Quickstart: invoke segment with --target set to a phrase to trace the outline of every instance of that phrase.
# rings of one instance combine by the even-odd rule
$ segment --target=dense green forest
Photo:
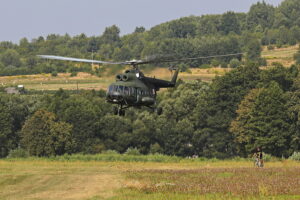
[[[286,157],[300,150],[300,86],[299,77],[300,51],[295,55],[296,65],[286,68],[278,63],[268,69],[261,70],[260,66],[264,64],[264,60],[260,57],[261,45],[275,46],[292,45],[300,41],[300,0],[286,0],[277,8],[263,2],[253,5],[248,13],[238,13],[228,12],[222,15],[207,15],[199,17],[193,16],[171,21],[157,26],[147,31],[142,27],[137,27],[134,33],[120,37],[120,31],[117,26],[108,27],[100,37],[87,37],[83,34],[73,37],[68,36],[50,35],[46,38],[40,37],[30,42],[24,38],[18,45],[8,42],[0,42],[0,74],[4,75],[84,71],[95,73],[89,65],[77,66],[60,62],[45,62],[37,59],[36,54],[51,54],[76,57],[89,58],[93,51],[96,59],[109,60],[125,60],[153,55],[173,55],[187,57],[246,52],[245,58],[241,61],[234,59],[210,60],[201,60],[188,63],[181,63],[180,67],[200,67],[208,63],[225,67],[229,64],[235,68],[223,76],[217,77],[210,83],[200,81],[178,82],[176,88],[160,92],[158,98],[159,104],[163,109],[163,114],[159,116],[147,110],[129,109],[125,117],[112,115],[112,105],[105,102],[105,91],[82,91],[76,94],[61,89],[54,94],[16,95],[0,94],[0,157],[6,157],[11,150],[21,148],[36,156],[47,156],[77,153],[97,153],[107,150],[115,150],[122,153],[129,148],[137,148],[142,154],[155,153],[183,156],[199,155],[197,156],[225,158],[237,156],[247,157],[259,145],[266,153],[280,157]]]
[[[60,89],[55,94],[17,95],[1,94],[0,99],[0,149],[1,157],[6,156],[12,149],[21,148],[28,150],[31,155],[42,156],[59,155],[67,153],[98,153],[104,150],[115,150],[122,153],[129,148],[136,148],[142,153],[161,153],[170,155],[187,156],[197,155],[199,156],[224,158],[238,156],[248,156],[256,147],[261,146],[265,152],[277,156],[288,156],[300,150],[300,138],[299,69],[295,66],[288,68],[279,65],[267,70],[261,70],[256,63],[238,67],[223,76],[215,78],[211,84],[200,81],[184,82],[180,81],[175,89],[159,92],[159,104],[164,110],[160,116],[146,109],[129,109],[125,117],[116,116],[112,114],[112,105],[105,102],[105,91],[82,91],[76,95]]]
[[[300,41],[300,2],[297,0],[285,0],[277,7],[261,2],[252,5],[248,13],[241,13],[227,12],[221,15],[210,15],[185,17],[158,25],[148,30],[142,27],[137,27],[133,33],[128,35],[120,36],[120,29],[116,26],[107,27],[103,34],[98,36],[88,37],[84,34],[72,37],[67,34],[62,36],[53,34],[43,37],[39,37],[30,41],[25,38],[21,39],[18,45],[10,42],[0,42],[0,75],[32,74],[39,73],[83,71],[94,73],[100,73],[96,71],[93,72],[90,65],[81,65],[81,67],[75,67],[72,63],[52,62],[46,62],[37,59],[36,55],[41,54],[46,54],[86,58],[92,58],[104,60],[113,60],[117,61],[144,58],[151,56],[159,56],[164,55],[180,57],[191,57],[226,54],[242,52],[245,52],[245,58],[264,64],[264,60],[260,58],[261,45],[267,45],[271,48],[272,46],[293,45]],[[226,67],[232,58],[214,60],[195,60],[188,63],[181,64],[181,68],[196,67],[200,67],[204,64],[209,63]]]

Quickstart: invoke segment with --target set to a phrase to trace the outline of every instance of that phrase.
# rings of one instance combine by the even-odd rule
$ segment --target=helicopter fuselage
[[[154,78],[146,77],[143,74],[143,73],[136,69],[131,70],[126,70],[124,74],[120,74],[116,76],[116,82],[110,85],[107,91],[106,99],[109,103],[118,104],[121,110],[130,107],[138,107],[145,106],[150,107],[156,105],[156,92],[161,88],[175,87],[176,79],[178,74],[178,70],[175,74],[172,81],[167,81]]]
[[[106,98],[108,102],[115,104],[120,104],[128,106],[150,106],[154,104],[155,104],[156,95],[156,91],[153,86],[148,86],[147,88],[146,84],[139,80],[135,80],[133,83],[132,81],[126,82],[122,81],[118,81],[110,85],[108,89]]]

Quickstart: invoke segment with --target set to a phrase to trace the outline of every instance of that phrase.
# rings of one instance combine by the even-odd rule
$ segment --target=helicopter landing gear
[[[119,109],[119,116],[125,116],[125,110],[121,109],[120,111]]]
[[[156,110],[157,115],[161,115],[163,111],[162,107],[157,107]]]
[[[152,111],[158,115],[161,115],[163,111],[162,107],[155,107],[151,109],[153,110]]]
[[[114,115],[125,116],[125,108],[122,107],[122,105],[118,105],[120,106],[115,106],[113,107],[113,111]]]

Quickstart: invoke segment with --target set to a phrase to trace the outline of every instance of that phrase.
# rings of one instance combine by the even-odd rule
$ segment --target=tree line
[[[262,1],[252,5],[248,13],[239,13],[229,12],[219,15],[212,15],[194,16],[186,17],[164,23],[147,30],[143,27],[136,27],[133,33],[124,36],[120,36],[120,29],[116,26],[107,27],[102,35],[89,37],[83,34],[72,37],[68,34],[64,35],[59,35],[51,34],[46,37],[41,36],[31,41],[25,38],[21,39],[18,45],[10,42],[0,42],[0,75],[32,74],[41,73],[64,72],[73,72],[82,71],[99,74],[100,72],[87,65],[76,66],[70,63],[52,62],[47,62],[37,59],[36,55],[41,54],[49,54],[82,58],[120,61],[125,60],[146,58],[148,56],[152,56],[171,55],[175,57],[194,57],[245,52],[248,60],[255,61],[261,64],[265,64],[265,61],[260,57],[261,45],[268,45],[270,49],[275,46],[292,45],[300,41],[300,2],[297,0],[285,0],[277,8]],[[196,67],[208,67],[204,64],[227,66],[234,57],[210,60],[195,60],[185,64],[181,68]],[[234,59],[232,66],[236,67],[238,62]]]
[[[0,155],[5,158],[11,150],[22,148],[34,156],[48,156],[77,153],[99,153],[105,150],[115,150],[122,153],[129,148],[137,148],[142,154],[159,153],[170,155],[187,156],[197,155],[204,157],[209,157],[225,158],[238,156],[247,157],[257,147],[261,147],[266,153],[280,157],[287,157],[300,150],[299,101],[300,95],[299,69],[296,65],[286,68],[278,64],[268,70],[261,70],[256,63],[249,63],[245,66],[240,66],[224,75],[216,78],[210,83],[199,81],[185,82],[179,81],[176,88],[160,92],[158,98],[159,104],[163,109],[162,115],[158,115],[146,109],[129,109],[124,117],[112,115],[112,105],[105,102],[105,91],[82,91],[78,94],[73,94],[61,89],[54,94],[26,95],[16,95],[0,94]]]

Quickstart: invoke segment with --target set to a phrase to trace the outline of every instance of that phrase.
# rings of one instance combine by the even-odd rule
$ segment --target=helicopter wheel
[[[121,107],[123,106],[115,106],[114,105],[113,110],[114,115],[125,116],[125,110]]]
[[[113,113],[114,115],[118,115],[118,107],[114,106],[113,109]]]
[[[157,115],[161,115],[163,111],[162,107],[157,107],[156,110]]]
[[[125,116],[125,110],[121,109],[119,111],[119,116]]]

